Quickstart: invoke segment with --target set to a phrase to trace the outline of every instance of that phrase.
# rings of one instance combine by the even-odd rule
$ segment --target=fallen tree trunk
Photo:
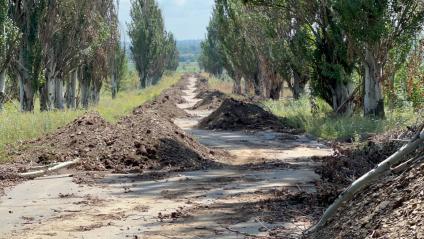
[[[386,173],[386,172],[390,171],[393,166],[398,164],[410,153],[414,152],[418,148],[424,143],[424,130],[422,126],[419,132],[409,143],[405,145],[395,153],[385,160],[379,164],[378,164],[376,168],[370,171],[351,184],[334,202],[334,203],[327,208],[323,215],[318,223],[307,231],[307,233],[311,233],[317,230],[326,224],[326,223],[337,211],[344,203],[352,199],[356,193],[365,187],[369,185],[375,180]]]
[[[76,159],[76,160],[60,163],[48,168],[39,170],[37,171],[22,173],[19,174],[20,177],[32,179],[38,177],[43,176],[48,173],[54,172],[71,166],[76,164],[80,162],[80,159]]]

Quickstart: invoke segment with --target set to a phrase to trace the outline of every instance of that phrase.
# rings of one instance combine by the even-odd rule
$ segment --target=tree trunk
[[[241,95],[242,94],[241,87],[241,74],[237,73],[236,72],[234,79],[233,90],[231,91],[235,94]]]
[[[267,99],[271,99],[278,100],[280,97],[280,93],[282,85],[281,79],[280,78],[277,73],[269,62],[265,57],[260,57],[260,64],[259,62],[261,89],[261,96],[262,96]]]
[[[55,81],[54,94],[54,105],[56,109],[62,110],[65,108],[64,99],[64,83],[62,78],[61,77],[57,77]]]
[[[353,112],[355,105],[353,100],[352,99],[352,94],[354,94],[354,87],[353,83],[349,81],[349,82],[345,83],[340,81],[341,82],[337,81],[334,89],[331,89],[333,94],[333,109],[336,113],[350,116],[354,113]]]
[[[304,81],[301,76],[297,71],[293,70],[293,82],[292,86],[293,96],[295,100],[301,99],[300,98],[303,93],[304,95],[305,89],[305,84],[303,83]]]
[[[117,76],[115,72],[115,70],[113,70],[113,72],[111,76],[111,87],[112,99],[115,99],[118,91],[117,86],[118,85],[117,82]]]
[[[90,96],[91,102],[92,104],[97,105],[99,103],[100,99],[100,92],[102,84],[102,81],[98,79],[92,81],[91,88],[91,98]]]
[[[81,96],[80,101],[83,108],[88,109],[89,105],[90,93],[90,79],[85,76],[84,74],[84,76],[80,78],[80,88]]]
[[[364,70],[364,115],[368,117],[375,117],[381,119],[385,117],[383,88],[381,80],[382,78],[382,66],[377,60],[372,51],[367,47],[365,51]]]
[[[244,93],[245,95],[249,95],[254,93],[254,85],[253,80],[246,77],[244,77]]]
[[[141,74],[139,75],[140,79],[140,89],[142,89],[146,88],[146,76],[143,74]]]
[[[3,109],[3,103],[4,105],[6,94],[5,96],[6,82],[6,75],[5,71],[1,71],[0,74],[0,113]]]
[[[78,76],[78,69],[75,70],[70,73],[70,78],[67,82],[66,95],[66,104],[68,109],[76,109],[77,105],[76,99],[76,95]]]
[[[26,112],[32,112],[34,109],[34,92],[32,83],[30,78],[28,74],[24,73],[21,72],[21,75],[19,75],[20,96],[20,101],[21,111]]]
[[[274,100],[278,100],[280,99],[283,85],[283,81],[281,77],[277,74],[279,73],[274,72],[273,76],[272,77],[272,82],[270,92],[270,98]]]

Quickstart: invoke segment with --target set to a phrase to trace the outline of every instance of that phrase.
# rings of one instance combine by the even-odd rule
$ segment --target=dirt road
[[[320,177],[314,173],[314,163],[309,157],[331,154],[331,150],[307,137],[273,132],[259,132],[255,133],[199,130],[195,128],[199,120],[212,112],[206,111],[186,111],[195,117],[175,120],[175,124],[194,135],[201,143],[209,147],[228,150],[231,156],[221,162],[226,166],[221,168],[173,174],[160,180],[147,179],[139,175],[107,175],[96,180],[89,184],[75,184],[71,176],[66,174],[41,178],[23,183],[7,191],[0,201],[0,238],[241,238],[259,236],[268,236],[276,227],[280,227],[279,234],[285,238],[297,238],[305,228],[309,227],[312,220],[310,210],[306,205],[307,198],[290,198],[291,192],[315,192],[315,183]],[[178,106],[187,110],[200,99],[195,99],[195,78],[190,78],[190,83],[184,97],[189,102]]]

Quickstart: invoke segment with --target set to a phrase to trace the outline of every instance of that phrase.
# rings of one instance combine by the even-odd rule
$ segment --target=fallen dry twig
[[[33,179],[34,178],[42,176],[48,173],[54,172],[64,168],[66,168],[76,164],[80,162],[80,160],[79,158],[72,161],[69,161],[57,164],[53,166],[48,168],[30,172],[22,173],[19,174],[20,177]]]

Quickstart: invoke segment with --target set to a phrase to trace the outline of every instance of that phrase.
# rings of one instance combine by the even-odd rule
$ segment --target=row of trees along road
[[[279,99],[283,81],[287,82],[297,100],[304,92],[307,84],[311,86],[312,94],[326,100],[338,114],[351,114],[355,107],[362,106],[365,115],[380,118],[385,117],[385,96],[390,99],[396,98],[397,85],[406,92],[407,99],[419,104],[424,96],[424,81],[422,77],[422,53],[423,49],[422,32],[424,17],[424,2],[413,0],[274,0],[216,0],[216,5],[208,29],[207,38],[202,44],[203,53],[200,59],[201,66],[210,73],[220,74],[225,70],[235,80],[234,93],[242,94],[241,79],[245,81],[246,92],[253,92],[265,98]],[[362,96],[362,100],[353,100],[357,94]]]
[[[38,95],[40,99],[40,110],[45,111],[54,109],[75,108],[79,105],[86,107],[99,101],[100,92],[103,82],[107,79],[111,79],[112,85],[118,86],[119,77],[115,72],[122,72],[122,64],[119,64],[125,56],[124,51],[120,48],[117,16],[116,11],[117,4],[112,0],[2,0],[0,4],[0,109],[7,97],[6,92],[7,87],[18,89],[19,100],[22,111],[34,111],[34,99]]]
[[[159,81],[165,70],[176,70],[178,66],[178,53],[176,43],[173,34],[165,31],[163,18],[160,10],[155,0],[133,0],[132,2],[131,15],[132,21],[129,25],[129,34],[131,41],[131,50],[136,67],[139,74],[140,82],[140,87],[143,88],[155,84]]]

